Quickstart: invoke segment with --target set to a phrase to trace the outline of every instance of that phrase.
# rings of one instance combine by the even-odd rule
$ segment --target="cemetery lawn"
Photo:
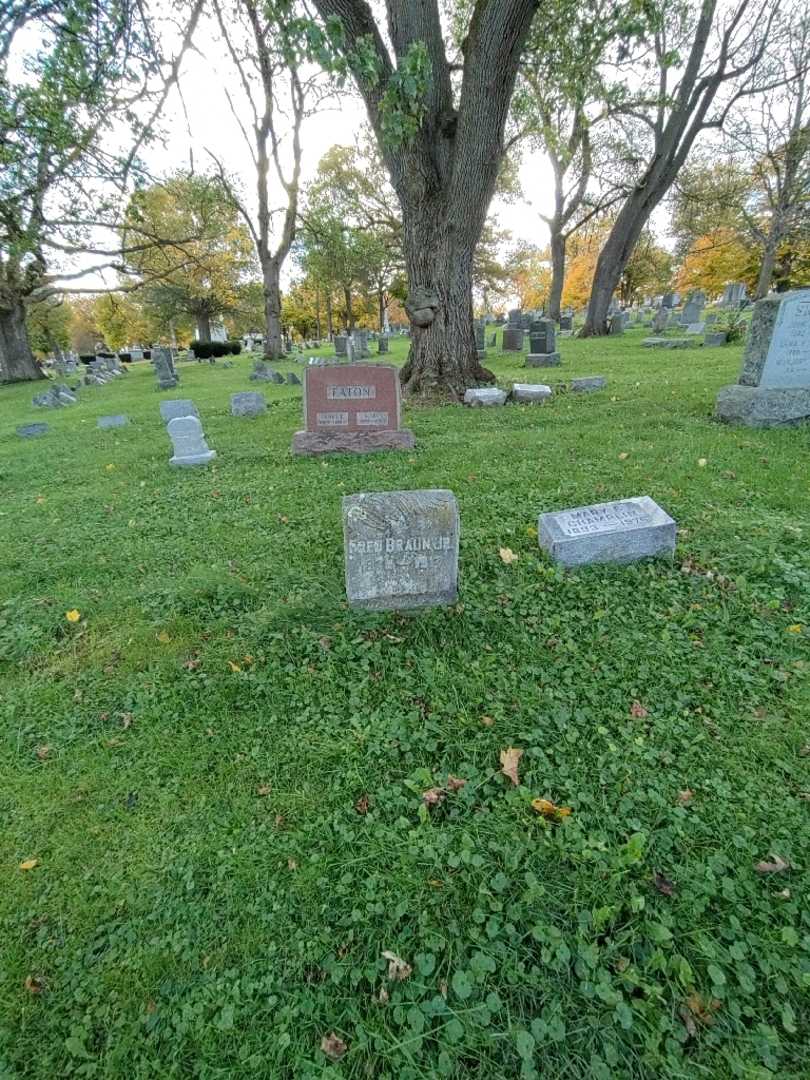
[[[82,389],[78,406],[47,412],[29,406],[36,385],[0,389],[0,1078],[387,1078],[806,1079],[810,970],[810,801],[810,499],[807,428],[761,431],[722,427],[710,419],[717,388],[737,379],[741,348],[646,351],[638,329],[608,340],[562,340],[563,368],[526,372],[515,355],[488,355],[503,385],[607,374],[608,391],[524,407],[405,409],[416,452],[293,460],[288,447],[301,419],[301,388],[249,383],[250,358],[238,357],[233,369],[181,364],[182,386],[160,395],[147,363],[111,385]],[[459,604],[414,615],[351,613],[345,606],[340,498],[346,492],[447,487],[459,498],[462,537]],[[647,493],[679,523],[676,561],[558,572],[537,547],[538,512]],[[157,403],[167,397],[192,397],[217,460],[205,471],[174,471]],[[229,394],[248,388],[267,394],[268,414],[252,421],[229,416]],[[521,749],[518,787],[499,771],[504,749]],[[52,427],[42,439],[18,439],[15,426],[37,420]],[[130,427],[98,431],[96,417],[123,411]],[[548,819],[531,806],[540,797],[571,811]],[[431,807],[421,797],[432,787],[446,790]]]

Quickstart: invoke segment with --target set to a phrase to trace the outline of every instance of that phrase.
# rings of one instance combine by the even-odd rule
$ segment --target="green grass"
[[[716,390],[737,377],[740,348],[655,352],[640,348],[646,329],[603,340],[561,340],[564,368],[526,373],[509,354],[488,357],[503,384],[607,374],[609,390],[536,407],[406,409],[419,446],[414,453],[293,460],[288,449],[301,415],[300,388],[261,385],[271,407],[256,421],[229,416],[229,393],[250,388],[247,356],[232,369],[185,364],[177,392],[159,395],[147,364],[109,386],[82,390],[80,405],[45,414],[30,407],[30,385],[0,391],[0,1078],[392,1078],[806,1078],[810,933],[807,899],[810,591],[808,429],[757,431],[722,427],[710,419]],[[462,528],[459,604],[410,617],[346,610],[339,495],[358,491],[447,486],[459,499]],[[676,561],[558,573],[537,547],[539,512],[639,494],[652,495],[680,525]],[[174,471],[157,402],[171,396],[193,397],[218,458],[207,471]],[[453,773],[468,784],[428,811],[420,794]],[[547,822],[530,808],[536,796],[573,809],[562,825]],[[524,750],[517,789],[498,770],[504,747]],[[44,418],[53,430],[40,440],[19,440],[15,425]],[[337,1065],[321,1053],[321,1039],[334,1031],[349,1047]],[[413,967],[406,981],[388,980],[386,949]],[[128,429],[97,431],[97,415],[128,412]],[[753,865],[775,853],[792,866],[781,874],[758,874]],[[671,897],[655,888],[656,872],[675,883]],[[500,546],[520,555],[505,566]]]

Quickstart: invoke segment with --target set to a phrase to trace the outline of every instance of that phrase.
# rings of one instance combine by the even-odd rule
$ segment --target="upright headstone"
[[[557,564],[569,567],[598,563],[626,563],[657,556],[673,556],[676,539],[676,525],[673,519],[648,496],[541,514],[538,523],[539,544]]]
[[[507,321],[509,327],[519,327],[520,325],[521,309],[512,309],[508,312]]]
[[[663,295],[661,302],[661,307],[665,309],[671,309],[675,306],[676,300],[676,294],[673,292],[668,292]]]
[[[346,356],[347,354],[347,348],[348,336],[340,334],[334,337],[335,354],[339,357]]]
[[[230,399],[231,411],[232,416],[243,416],[254,417],[266,413],[266,401],[264,395],[258,392],[245,391],[232,394]]]
[[[412,431],[400,429],[401,395],[398,369],[389,365],[357,363],[306,367],[304,382],[304,415],[305,429],[295,433],[293,441],[293,453],[303,455],[336,452],[366,453],[381,450],[406,450],[415,447]]]
[[[476,347],[479,359],[484,358],[486,346],[485,341],[485,324],[480,320],[476,320],[474,324]]]
[[[624,334],[625,322],[624,313],[619,311],[609,318],[609,331],[611,335]]]
[[[503,330],[503,351],[515,351],[522,352],[523,348],[524,331],[516,326],[510,324]]]
[[[179,384],[179,379],[172,362],[170,350],[164,347],[156,346],[151,349],[151,359],[158,381],[158,389],[163,390],[173,389]]]
[[[561,314],[559,323],[560,331],[563,332],[573,331],[573,315],[569,314]]]
[[[722,307],[734,309],[739,309],[745,302],[747,295],[747,291],[745,283],[733,282],[726,285],[721,302]]]
[[[342,499],[347,599],[351,607],[376,610],[393,610],[452,604],[457,599],[459,524],[458,505],[452,492],[445,490],[419,490],[355,494]]]
[[[206,465],[216,456],[216,451],[209,449],[203,434],[202,426],[198,418],[194,416],[182,416],[170,420],[167,427],[167,431],[172,441],[173,447],[173,455],[169,463],[176,467],[188,467]]]
[[[389,337],[385,334],[381,334],[377,342],[378,348],[378,355],[389,354]]]
[[[167,423],[176,417],[193,416],[199,418],[199,413],[193,401],[189,399],[168,399],[160,402],[159,408],[162,419]]]
[[[717,396],[716,415],[720,420],[755,427],[767,427],[791,424],[810,419],[810,288],[770,296],[758,301],[755,305],[738,384],[722,388]]]
[[[660,334],[666,329],[670,316],[670,309],[665,306],[661,306],[656,312],[652,322],[652,328],[655,334]]]
[[[542,367],[559,366],[561,362],[560,354],[556,349],[556,328],[552,319],[540,319],[535,322],[535,331],[530,334],[529,352],[526,359],[526,367]]]

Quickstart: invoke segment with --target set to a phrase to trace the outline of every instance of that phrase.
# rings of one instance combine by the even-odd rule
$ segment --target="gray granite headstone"
[[[160,346],[151,348],[151,359],[158,381],[158,390],[174,389],[180,381],[178,375],[174,368],[170,348]]]
[[[539,544],[557,564],[569,567],[598,563],[626,563],[657,556],[670,556],[674,553],[676,538],[676,525],[673,519],[647,495],[636,498],[541,514],[538,523]]]
[[[445,490],[419,490],[356,494],[342,498],[347,599],[351,607],[379,610],[402,609],[453,604],[457,597],[459,529],[458,505],[452,492]]]
[[[607,377],[599,376],[593,376],[591,377],[584,377],[572,379],[569,385],[571,390],[575,392],[594,392],[605,388],[607,384]]]
[[[337,356],[347,356],[347,343],[348,339],[346,335],[337,335],[334,339],[335,352]]]
[[[724,387],[719,392],[716,405],[716,414],[719,419],[757,427],[765,427],[791,424],[810,419],[810,287],[767,297],[756,302],[743,358],[742,371],[737,385]]]
[[[233,394],[230,399],[231,413],[234,416],[244,416],[253,417],[266,413],[266,401],[264,395],[258,392],[245,391]]]
[[[160,413],[163,420],[167,423],[173,419],[179,417],[190,416],[199,417],[198,411],[192,400],[188,399],[168,399],[160,402]]]
[[[552,390],[550,386],[543,384],[532,384],[514,383],[512,387],[512,399],[517,403],[541,403],[550,399],[552,395]]]
[[[216,456],[216,451],[209,449],[205,440],[201,423],[196,416],[182,416],[170,420],[167,427],[167,431],[172,441],[174,454],[170,460],[170,464],[177,467],[186,467],[206,465]]]
[[[524,332],[521,328],[510,325],[504,329],[503,336],[503,351],[523,351],[523,346]]]
[[[618,312],[609,319],[609,331],[610,335],[624,334],[625,326],[624,313]]]
[[[128,417],[123,414],[114,414],[116,415],[104,416],[97,418],[97,427],[101,429],[108,429],[124,427],[128,425],[129,421]]]
[[[471,388],[466,390],[464,397],[464,404],[472,406],[495,406],[505,404],[507,397],[507,392],[496,388]]]
[[[704,345],[711,347],[721,346],[727,344],[728,336],[726,332],[716,331],[710,331],[705,334],[704,341]]]
[[[379,338],[377,343],[378,347],[378,354],[389,354],[389,339],[387,335],[383,334]]]
[[[16,431],[17,435],[24,438],[32,438],[41,436],[47,433],[50,429],[48,423],[30,423],[32,424],[17,426]]]
[[[286,383],[289,385],[301,385],[301,381],[297,375],[293,372],[289,372],[286,377]]]

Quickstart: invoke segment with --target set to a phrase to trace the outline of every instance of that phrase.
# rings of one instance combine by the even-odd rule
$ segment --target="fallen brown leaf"
[[[437,805],[444,801],[447,793],[442,787],[435,787],[422,792],[422,800],[425,806]]]
[[[331,1061],[339,1061],[345,1054],[348,1048],[347,1043],[341,1039],[333,1032],[323,1037],[321,1041],[321,1050]]]
[[[685,1002],[685,1006],[694,1019],[705,1026],[710,1026],[714,1021],[714,1014],[722,1007],[722,1003],[717,999],[713,998],[709,999],[704,999],[698,992],[692,992],[687,998]]]
[[[672,896],[675,890],[675,886],[673,882],[661,874],[656,872],[653,879],[655,887],[660,894],[667,896]]]
[[[46,744],[37,747],[35,753],[37,758],[42,761],[47,759],[50,753],[50,746]]]
[[[390,950],[382,951],[382,956],[389,961],[388,966],[388,978],[394,981],[404,981],[408,979],[412,973],[412,966],[405,961]]]
[[[331,648],[332,643],[332,639],[326,636],[319,637],[319,643],[322,649],[328,652]]]
[[[507,547],[499,548],[499,555],[504,564],[509,565],[517,561],[519,556]]]
[[[356,802],[354,807],[357,813],[361,815],[365,815],[368,812],[370,803],[367,795],[362,795]]]
[[[387,989],[383,986],[381,986],[376,999],[380,1005],[384,1005],[388,1003],[389,999],[389,995]]]
[[[510,747],[500,752],[501,772],[509,778],[515,786],[519,786],[518,767],[519,763],[524,751],[521,749]]]
[[[491,716],[485,715],[480,717],[480,722],[483,726],[490,727],[494,724],[494,720]]]
[[[271,793],[272,789],[271,785],[267,784],[257,786],[257,794],[262,797],[267,796]]]
[[[647,709],[638,701],[633,701],[630,710],[630,714],[635,718],[646,718],[649,714]]]
[[[678,1008],[679,1015],[683,1023],[690,1038],[696,1038],[698,1031],[697,1026],[691,1013],[687,1006],[683,1005]]]
[[[298,861],[292,858],[288,858],[287,863],[289,870],[293,871],[298,868]]]
[[[38,994],[44,990],[45,986],[45,980],[40,977],[30,975],[25,978],[24,985],[25,989],[31,993]]]
[[[447,781],[447,789],[454,792],[462,789],[466,784],[468,780],[456,777],[450,774]]]
[[[758,862],[754,865],[754,869],[761,874],[780,873],[790,868],[790,864],[782,859],[779,855],[772,855],[772,862],[764,860]]]
[[[132,723],[133,717],[131,713],[121,713],[121,724],[122,728],[126,730],[130,727]]]
[[[683,806],[687,805],[692,801],[694,794],[693,790],[688,788],[678,791],[678,803]]]
[[[39,860],[35,858],[24,861],[19,864],[19,869],[23,871],[28,871],[33,869],[39,864]]]
[[[531,804],[533,809],[546,818],[550,820],[558,821],[570,815],[572,812],[570,807],[562,807],[558,806],[552,801],[541,798],[535,798]]]

